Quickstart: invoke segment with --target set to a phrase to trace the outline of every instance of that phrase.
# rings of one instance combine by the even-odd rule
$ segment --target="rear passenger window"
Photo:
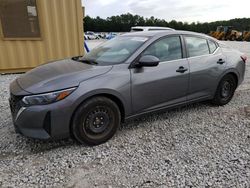
[[[185,37],[187,46],[187,50],[188,50],[189,57],[193,57],[197,56],[206,55],[210,54],[209,49],[207,42],[207,40],[202,38],[196,37]]]
[[[210,40],[208,40],[209,48],[210,48],[210,52],[211,54],[214,53],[217,48],[217,45],[215,44],[216,43]]]
[[[161,62],[166,61],[168,61],[180,59],[182,58],[182,51],[180,37],[176,36],[172,37],[168,37],[160,40],[151,45],[142,55],[151,55],[156,57],[160,59]]]

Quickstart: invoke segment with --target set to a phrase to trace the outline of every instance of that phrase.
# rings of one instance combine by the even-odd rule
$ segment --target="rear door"
[[[135,68],[131,69],[132,102],[133,106],[134,113],[139,113],[144,111],[148,111],[184,102],[186,102],[186,97],[188,89],[189,68],[187,59],[183,57],[182,49],[182,45],[180,36],[170,36],[160,39],[147,48],[140,56],[148,55],[152,55],[158,57],[161,61],[157,67],[149,67]]]
[[[213,97],[215,91],[218,84],[218,80],[220,76],[224,71],[225,69],[226,57],[222,54],[220,49],[218,47],[217,43],[212,40],[201,37],[193,36],[184,36],[185,40],[190,68],[190,79],[188,95],[188,100],[200,99],[205,98],[209,98]]]

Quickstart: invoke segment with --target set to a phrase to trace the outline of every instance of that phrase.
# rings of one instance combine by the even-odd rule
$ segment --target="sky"
[[[204,0],[140,0],[82,0],[82,2],[85,7],[85,15],[88,15],[92,17],[100,16],[102,18],[106,18],[114,15],[118,15],[126,13],[137,14],[141,16],[148,17],[154,16],[156,18],[164,19],[168,21],[175,20],[185,22],[208,22],[220,20],[227,20],[235,18],[241,18],[245,17],[250,18],[250,0]]]

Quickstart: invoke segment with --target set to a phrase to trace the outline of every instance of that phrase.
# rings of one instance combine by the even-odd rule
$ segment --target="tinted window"
[[[185,37],[187,46],[187,50],[188,50],[189,57],[193,57],[198,56],[205,55],[209,54],[209,48],[207,42],[207,40],[202,38],[196,37]]]
[[[214,53],[217,48],[217,45],[215,44],[216,43],[210,40],[208,40],[209,47],[210,49],[210,53]]]
[[[2,28],[2,30],[4,37],[9,38],[25,38],[36,37],[40,37],[40,33],[38,17],[36,2],[36,0],[0,0],[0,16]]]
[[[180,38],[177,36],[173,37],[170,37],[162,39],[156,42],[149,47],[142,55],[151,55],[155,56],[160,59],[161,63],[163,61],[168,61],[172,60],[181,59],[182,57],[182,51]]]
[[[144,30],[139,28],[135,28],[130,30],[132,31],[130,32],[135,32],[142,31]]]
[[[146,37],[127,37],[123,36],[125,37],[117,37],[102,44],[92,50],[83,57],[84,60],[88,60],[96,62],[99,65],[109,65],[118,64],[123,62],[133,54],[142,44],[148,40],[148,38]]]

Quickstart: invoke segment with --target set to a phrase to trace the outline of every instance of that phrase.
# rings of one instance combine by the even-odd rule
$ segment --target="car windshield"
[[[100,45],[92,50],[84,56],[81,58],[79,58],[79,61],[90,63],[103,66],[104,65],[111,65],[123,63],[126,60],[144,43],[149,39],[146,37],[130,37],[124,36],[122,37],[117,37],[111,40]]]

